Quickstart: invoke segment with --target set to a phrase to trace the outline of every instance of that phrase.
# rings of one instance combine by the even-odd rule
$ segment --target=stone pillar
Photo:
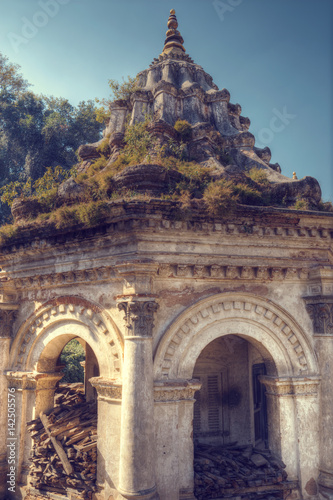
[[[94,352],[87,342],[86,344],[85,349],[85,357],[84,366],[84,375],[85,397],[87,402],[91,401],[96,400],[96,389],[91,385],[90,380],[93,377],[99,377],[99,371],[98,362]]]
[[[29,459],[31,451],[31,438],[26,429],[26,423],[34,418],[35,394],[37,384],[35,374],[28,372],[7,372],[8,387],[14,390],[16,405],[16,423],[15,428],[16,448],[15,452],[16,460],[16,472],[17,484],[26,485],[30,464]]]
[[[152,339],[153,321],[153,316],[158,307],[153,298],[133,296],[122,297],[117,306],[125,313],[126,332],[124,346],[123,384],[121,420],[121,430],[119,480],[118,490],[120,494],[119,498],[130,499],[154,500],[159,498],[156,491],[155,474],[154,412],[153,373]]]
[[[7,489],[7,479],[6,475],[8,471],[7,455],[8,433],[9,429],[7,412],[8,402],[8,384],[6,374],[6,372],[9,368],[9,355],[12,332],[12,326],[16,315],[16,311],[19,306],[12,304],[7,304],[1,303],[0,306],[0,409],[1,407],[0,416],[0,498],[5,498]]]
[[[102,377],[95,377],[88,380],[96,390],[98,395],[98,422],[97,427],[98,431],[97,450],[97,479],[96,483],[101,497],[107,499],[115,497],[117,493],[116,486],[119,481],[119,466],[120,444],[121,412],[122,384],[118,381]]]
[[[160,500],[195,500],[194,494],[193,473],[193,406],[195,401],[194,396],[195,392],[200,389],[201,383],[197,380],[173,380],[171,381],[155,381],[154,390],[155,408],[154,412],[155,420],[156,460],[156,466],[159,472],[157,482]]]
[[[320,492],[324,498],[333,500],[333,393],[333,297],[331,293],[330,295],[305,296],[306,307],[313,324],[313,329],[315,341],[315,346],[322,378],[321,387],[321,404],[320,427],[320,441],[319,488]],[[321,286],[320,292],[325,291]]]
[[[320,382],[320,377],[315,376],[283,378],[275,379],[265,376],[260,379],[265,384],[268,403],[269,443],[273,451],[278,452],[280,447],[280,456],[287,466],[288,480],[294,480],[298,478],[303,499],[316,499],[318,491],[317,485],[319,454],[319,404],[318,389]]]
[[[41,412],[45,413],[50,410],[54,407],[54,396],[57,382],[62,379],[63,375],[64,374],[57,372],[53,373],[38,373],[35,375],[36,385],[36,397],[34,414],[34,418],[38,418]]]

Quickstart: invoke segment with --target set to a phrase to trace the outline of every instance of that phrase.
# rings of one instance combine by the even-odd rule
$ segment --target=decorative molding
[[[37,385],[36,374],[31,372],[17,371],[8,371],[4,374],[6,374],[8,382],[9,387],[13,387],[17,390],[35,390]]]
[[[2,247],[1,260],[11,260],[13,254],[20,255],[27,255],[31,252],[44,252],[51,248],[53,253],[58,246],[63,247],[64,244],[75,247],[83,239],[108,236],[113,233],[120,232],[127,232],[132,230],[143,231],[170,230],[168,231],[210,232],[225,235],[241,236],[243,238],[258,238],[279,239],[283,238],[293,240],[297,238],[315,240],[333,240],[333,232],[330,228],[319,225],[302,227],[298,225],[301,215],[297,213],[288,211],[288,215],[281,209],[278,214],[286,217],[286,223],[280,225],[272,221],[270,227],[266,224],[242,223],[230,223],[202,220],[188,221],[170,220],[170,218],[163,218],[162,214],[166,209],[176,207],[177,203],[172,203],[160,200],[150,203],[148,208],[142,204],[136,202],[126,203],[126,208],[123,202],[114,202],[113,211],[116,218],[124,209],[128,212],[127,219],[117,220],[96,228],[80,229],[63,234],[53,235],[46,238],[38,238]],[[247,207],[248,213],[258,213],[251,207]],[[264,217],[267,212],[264,207],[259,208]],[[327,223],[327,213],[318,217],[325,218]],[[150,212],[154,209],[156,213],[152,216]],[[136,213],[131,212],[132,208],[136,208]],[[290,215],[294,217],[290,222]]]
[[[73,284],[96,283],[105,281],[109,281],[115,277],[115,273],[113,269],[114,268],[102,266],[102,267],[74,271],[70,271],[59,273],[53,273],[43,274],[25,277],[19,277],[9,280],[13,284],[17,291],[33,289],[43,289],[52,288],[60,286],[72,286]]]
[[[189,349],[193,338],[210,326],[220,321],[238,321],[245,325],[248,321],[251,326],[256,323],[271,334],[273,342],[274,336],[278,344],[286,349],[286,354],[290,360],[292,373],[301,374],[317,370],[317,362],[305,334],[293,319],[276,305],[270,301],[262,299],[250,293],[228,293],[215,295],[201,300],[186,310],[173,322],[159,343],[155,356],[155,376],[164,379],[172,378],[178,374],[184,376],[183,368],[178,367],[179,363],[183,366],[185,356],[184,352]]]
[[[306,309],[312,321],[313,325],[313,330],[314,334],[324,335],[328,335],[333,334],[333,295],[330,296],[326,295],[316,295],[318,296],[306,297],[302,297],[306,304]]]
[[[181,401],[185,400],[195,402],[194,395],[196,391],[200,390],[202,384],[197,379],[193,379],[189,381],[178,380],[170,381],[155,381],[154,388],[154,402],[172,402]]]
[[[126,301],[119,301],[117,305],[120,311],[124,311],[125,314],[124,319],[128,337],[138,337],[151,338],[152,336],[154,314],[157,310],[159,306],[154,300],[147,300],[143,299],[141,300],[130,298]]]
[[[213,264],[206,265],[180,264],[163,263],[159,265],[158,276],[162,278],[195,278],[225,280],[247,280],[251,281],[255,280],[262,281],[304,280],[308,280],[309,269],[305,268],[287,267],[249,266],[251,265],[240,266]]]
[[[17,310],[19,306],[15,304],[0,304],[0,338],[13,338],[13,324],[17,316]]]
[[[121,382],[118,382],[113,379],[109,379],[102,377],[94,377],[89,379],[89,381],[96,390],[98,394],[98,399],[101,400],[110,401],[121,402],[122,398],[122,386]]]
[[[53,299],[42,305],[34,314],[27,327],[23,327],[23,332],[16,350],[18,353],[16,364],[17,369],[22,369],[25,358],[30,349],[32,344],[36,338],[46,327],[63,319],[70,319],[88,326],[91,332],[102,335],[107,341],[110,351],[110,355],[115,371],[119,373],[121,366],[121,348],[106,324],[106,320],[105,313],[95,304],[91,303],[80,297],[72,296],[67,296]]]
[[[278,397],[284,397],[291,396],[289,397],[306,396],[316,396],[318,393],[319,386],[321,378],[317,376],[298,377],[282,378],[274,378],[266,376],[260,376],[260,381],[265,385],[266,389],[266,394]]]

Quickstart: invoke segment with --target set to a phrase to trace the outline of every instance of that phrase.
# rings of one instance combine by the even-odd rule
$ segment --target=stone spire
[[[185,49],[183,46],[184,41],[179,31],[177,30],[178,24],[174,9],[170,10],[170,15],[168,21],[168,30],[166,33],[166,38],[163,51],[164,54],[167,54],[174,50],[178,52],[184,53]]]

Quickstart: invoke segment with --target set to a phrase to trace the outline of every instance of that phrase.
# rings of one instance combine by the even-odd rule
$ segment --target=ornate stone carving
[[[62,319],[67,318],[83,324],[89,325],[91,331],[106,337],[110,351],[110,359],[112,359],[114,368],[116,372],[120,372],[121,364],[121,352],[119,344],[116,340],[112,331],[110,331],[105,321],[107,319],[101,309],[95,304],[91,303],[80,297],[72,296],[66,296],[53,299],[42,305],[41,307],[29,321],[28,325],[22,329],[20,334],[21,338],[18,348],[18,355],[16,365],[18,369],[22,369],[26,353],[35,338],[49,325]]]
[[[11,338],[13,333],[12,330],[13,322],[14,322],[17,315],[17,309],[0,309],[0,338]],[[18,307],[17,305],[16,308]]]
[[[35,374],[31,372],[11,371],[6,373],[9,387],[14,387],[18,390],[36,390],[36,383],[37,383]]]
[[[89,381],[93,387],[97,390],[98,398],[111,401],[117,401],[121,402],[122,396],[122,386],[121,382],[117,382],[117,381],[101,377],[94,377],[89,379]]]
[[[266,376],[261,376],[260,381],[265,385],[266,389],[266,394],[278,397],[285,397],[289,396],[293,397],[298,396],[314,396],[318,394],[318,390],[320,382],[320,377],[316,376],[299,377],[277,378],[273,378]]]
[[[199,390],[202,384],[197,379],[193,379],[189,381],[178,380],[172,381],[156,381],[154,387],[154,402],[173,402],[185,400],[194,401],[194,396],[195,392]]]
[[[312,321],[314,334],[333,334],[333,296],[317,296],[313,297],[305,297],[306,307],[308,313]]]
[[[176,325],[171,327],[173,333],[163,347],[160,345],[156,357],[162,356],[159,362],[162,377],[168,377],[170,369],[173,363],[173,359],[177,357],[177,349],[172,348],[175,345],[180,346],[182,343],[187,344],[192,333],[206,327],[209,322],[215,322],[219,320],[232,319],[244,321],[256,321],[275,335],[284,346],[288,349],[290,354],[294,359],[293,363],[298,367],[299,373],[305,373],[309,370],[306,349],[306,342],[304,342],[298,327],[289,317],[271,303],[259,300],[258,298],[249,294],[242,295],[234,294],[228,294],[224,297],[222,295],[218,298],[210,299],[204,299],[201,305],[193,306],[193,308],[176,321]],[[185,347],[178,347],[181,352]],[[167,332],[165,338],[167,338]]]
[[[125,315],[124,318],[127,331],[127,336],[146,337],[148,338],[152,336],[153,324],[153,317],[159,306],[154,300],[130,300],[128,301],[124,301],[118,302],[118,306],[119,310],[124,311]]]

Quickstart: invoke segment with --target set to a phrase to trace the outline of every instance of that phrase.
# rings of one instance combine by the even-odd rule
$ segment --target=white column
[[[320,283],[317,289],[322,295],[303,297],[306,303],[306,307],[313,324],[313,329],[315,341],[315,346],[322,379],[321,383],[320,400],[320,446],[319,469],[319,488],[322,498],[333,500],[333,325],[333,314],[332,277],[328,279],[327,283]],[[331,276],[333,270],[329,269],[316,271],[320,274],[328,272]]]
[[[35,395],[36,385],[36,381],[35,374],[28,372],[7,372],[8,388],[15,389],[16,411],[16,423],[15,428],[16,448],[15,452],[16,458],[16,476],[18,485],[24,486],[26,483],[30,464],[29,459],[31,451],[31,438],[26,429],[26,423],[34,418]]]
[[[194,393],[202,387],[198,380],[169,380],[167,381],[155,381],[155,426],[156,448],[156,466],[159,472],[157,480],[157,484],[160,500],[195,500],[194,494],[193,455],[193,417]]]
[[[6,304],[2,303],[0,306],[0,410],[0,493],[0,498],[5,498],[7,494],[7,480],[8,466],[7,455],[8,433],[10,429],[8,425],[9,423],[8,418],[8,385],[6,372],[9,368],[9,356],[12,331],[12,325],[15,319],[16,313],[18,306],[14,304]]]
[[[317,484],[319,456],[319,403],[318,390],[321,378],[316,376],[298,377],[292,377],[276,379],[265,376],[260,379],[265,385],[268,404],[269,443],[272,451],[278,453],[287,466],[288,480],[299,480],[302,499],[317,499],[318,488]]]
[[[121,431],[119,477],[118,491],[121,498],[132,500],[136,499],[149,500],[159,499],[156,489],[155,474],[154,410],[152,340],[153,316],[158,307],[154,300],[148,298],[128,297],[127,300],[122,300],[118,305],[119,309],[125,311],[126,331],[124,346],[123,382],[121,421]]]
[[[120,381],[110,379],[102,377],[95,377],[88,380],[96,390],[98,395],[98,421],[97,428],[98,432],[97,449],[97,479],[96,483],[100,494],[106,499],[116,497],[117,492],[116,488],[119,481],[119,464],[120,444],[121,410],[122,386]]]

